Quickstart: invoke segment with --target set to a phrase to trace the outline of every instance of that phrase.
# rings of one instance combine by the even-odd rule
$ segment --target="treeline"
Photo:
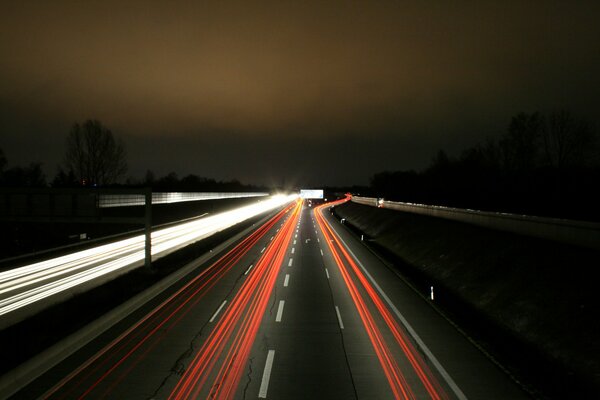
[[[255,192],[259,191],[264,192],[270,191],[263,187],[244,184],[236,180],[220,181],[210,178],[202,177],[192,174],[186,175],[180,179],[176,173],[171,172],[164,176],[156,178],[153,172],[148,170],[144,180],[138,181],[131,178],[127,180],[127,186],[132,187],[151,187],[153,191],[158,192]]]
[[[1,147],[0,150],[0,187],[46,187],[46,178],[43,172],[41,163],[32,163],[27,166],[13,166],[8,169],[8,162]]]
[[[67,135],[63,161],[58,167],[55,175],[49,183],[44,174],[41,163],[33,163],[28,166],[13,166],[8,169],[8,161],[0,147],[0,187],[44,187],[67,188],[94,187],[150,187],[155,191],[219,192],[246,191],[268,191],[266,188],[249,185],[245,185],[236,180],[220,181],[191,174],[180,179],[176,173],[172,172],[162,177],[156,178],[152,171],[147,171],[145,178],[141,180],[129,177],[123,184],[122,181],[128,168],[127,163],[127,153],[123,142],[117,139],[110,130],[97,120],[90,119],[80,124],[74,124]]]
[[[183,192],[245,192],[254,191],[269,192],[268,188],[244,184],[235,179],[222,181],[190,174],[180,178],[174,171],[157,178],[152,171],[148,170],[144,179],[129,178],[123,183],[112,183],[101,186],[106,187],[151,187],[153,191],[162,192],[178,191]],[[84,184],[71,169],[67,174],[61,166],[52,180],[47,182],[41,163],[33,163],[27,166],[14,166],[7,168],[8,161],[0,148],[0,187],[44,187],[67,188],[78,188],[89,186]]]
[[[466,149],[457,157],[451,157],[441,149],[435,156],[427,168],[418,172],[413,170],[376,173],[370,180],[370,194],[392,200],[485,210],[587,220],[600,220],[599,204],[600,160],[597,131],[584,119],[578,118],[565,109],[546,113],[520,113],[512,118],[505,134],[500,137]]]

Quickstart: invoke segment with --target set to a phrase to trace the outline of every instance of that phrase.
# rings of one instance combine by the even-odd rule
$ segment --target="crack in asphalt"
[[[189,342],[189,346],[175,361],[169,370],[169,374],[164,378],[148,400],[154,399],[162,388],[166,385],[167,381],[173,376],[177,376],[181,377],[185,373],[186,369],[184,360],[192,354],[196,348],[195,344],[202,335],[203,331],[209,323],[209,320],[207,320]],[[231,295],[244,275],[242,271],[224,298],[224,300],[228,299]]]
[[[252,369],[252,365],[254,357],[249,357],[248,371],[247,378],[247,382],[244,388],[243,393],[243,399],[245,400],[246,398],[247,389],[248,389],[251,383],[252,378],[251,376],[253,371]]]

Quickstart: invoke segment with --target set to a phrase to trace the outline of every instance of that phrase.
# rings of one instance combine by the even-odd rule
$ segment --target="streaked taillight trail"
[[[239,354],[248,354],[274,283],[292,229],[297,220],[301,202],[297,201],[281,211],[154,309],[44,394],[43,398],[69,399],[74,398],[107,398],[115,395],[120,384],[162,341],[194,308],[203,298],[240,260],[255,245],[290,212],[283,229],[277,234],[277,243],[274,239],[247,278],[240,291],[230,303],[209,336],[215,340],[207,339],[195,359],[207,360],[206,353],[213,357],[209,362],[212,370],[216,361],[217,350],[223,351],[223,345],[230,336],[245,304],[250,306],[248,314],[241,319],[242,331],[235,336],[234,344],[235,348],[227,354],[228,366],[219,370],[218,379],[232,386],[226,393],[233,394],[245,362]],[[198,375],[198,371],[211,372],[193,361],[173,392],[172,398],[191,398],[190,392],[197,393],[206,378]],[[251,340],[244,336],[249,332],[255,332]],[[232,380],[232,370],[237,378]]]
[[[226,399],[233,398],[243,372],[277,278],[302,207],[302,202],[298,201],[292,213],[281,230],[276,235],[237,293],[211,333],[170,395],[169,399],[192,399],[199,398]],[[220,364],[217,374],[213,371],[219,360]],[[210,387],[205,387],[209,378],[213,378]]]
[[[323,216],[323,209],[348,200],[344,199],[340,201],[322,205],[316,208],[314,212],[316,219],[335,262],[345,283],[386,377],[390,386],[391,391],[396,399],[414,399],[418,397],[414,393],[416,389],[410,386],[403,370],[399,366],[392,346],[399,348],[416,375],[424,390],[431,399],[439,400],[449,398],[421,355],[414,346],[381,298],[353,259]],[[377,318],[385,322],[384,328],[390,331],[395,340],[391,343],[386,342],[380,326],[376,322]],[[370,311],[374,307],[379,312],[375,315]]]

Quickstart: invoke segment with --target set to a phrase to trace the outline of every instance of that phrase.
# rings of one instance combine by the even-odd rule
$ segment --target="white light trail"
[[[152,204],[169,204],[181,202],[224,199],[237,198],[257,197],[268,196],[268,193],[248,192],[154,192],[152,195]],[[145,204],[145,194],[100,194],[98,204],[100,208],[105,208],[129,206],[139,206]]]
[[[0,273],[0,316],[39,301],[76,286],[119,271],[138,264],[143,266],[145,238],[143,234],[134,237],[21,267]],[[153,260],[168,254],[180,248],[228,228],[249,218],[284,205],[296,199],[297,195],[278,195],[236,209],[152,232],[152,254]]]

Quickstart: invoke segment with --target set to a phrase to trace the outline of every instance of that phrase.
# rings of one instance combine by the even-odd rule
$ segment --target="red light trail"
[[[254,246],[278,223],[292,210],[285,224],[268,247],[234,299],[223,317],[210,335],[222,346],[232,333],[233,324],[239,317],[245,305],[250,304],[250,324],[246,323],[247,316],[241,321],[245,332],[256,332],[262,316],[285,252],[285,248],[302,205],[298,202],[281,211],[211,265],[96,354],[44,394],[43,398],[67,398],[108,397],[128,374],[151,353],[162,340],[239,261]],[[238,353],[235,361],[228,355],[229,364],[226,375],[221,377],[219,382],[237,386],[244,365],[237,365],[242,359]],[[235,355],[241,349],[246,358],[252,344],[243,334],[240,339],[234,342],[236,346]],[[193,378],[185,380],[183,386],[197,392],[196,372]],[[219,346],[211,342],[209,353],[214,355]],[[191,365],[187,371],[196,371],[199,365]],[[177,392],[175,398],[186,398],[185,394]],[[232,370],[237,378],[232,382]],[[235,388],[226,392],[231,394]],[[216,359],[209,365],[214,366]],[[255,295],[251,296],[253,290]]]
[[[314,212],[319,226],[352,298],[390,386],[395,398],[400,399],[412,399],[416,398],[413,390],[408,383],[380,329],[376,322],[376,318],[369,309],[369,304],[361,292],[365,292],[378,312],[378,316],[384,321],[387,328],[392,334],[396,343],[406,358],[425,390],[432,399],[439,400],[449,398],[445,392],[423,358],[414,346],[373,287],[342,244],[337,235],[326,221],[322,214],[324,208],[346,202],[350,197],[346,199],[322,205],[316,208]]]
[[[290,217],[286,222],[283,228],[279,231],[226,310],[217,325],[196,355],[186,372],[172,392],[169,399],[177,399],[198,398],[217,361],[222,358],[225,347],[232,337],[231,342],[208,394],[208,398],[227,399],[233,396],[237,387],[270,297],[287,249],[287,245],[290,241],[302,207],[302,202],[298,201]]]

